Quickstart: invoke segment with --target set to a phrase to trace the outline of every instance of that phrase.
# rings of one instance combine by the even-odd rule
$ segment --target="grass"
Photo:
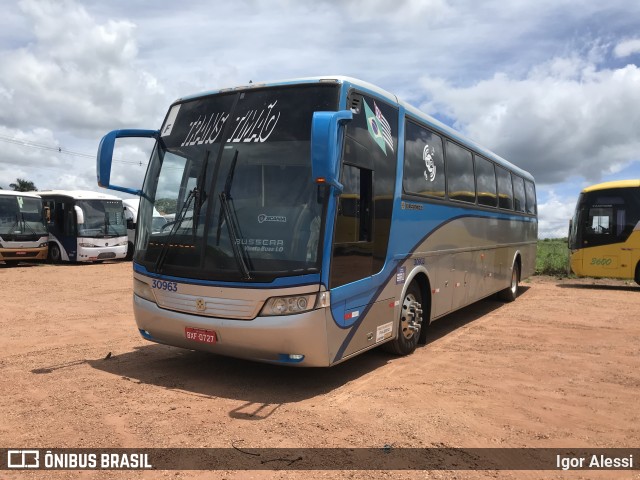
[[[537,248],[536,269],[535,273],[539,275],[557,275],[566,276],[569,272],[568,268],[569,264],[569,254],[566,239],[546,239],[538,241]]]

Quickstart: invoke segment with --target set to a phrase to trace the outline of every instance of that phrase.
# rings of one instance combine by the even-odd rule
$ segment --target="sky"
[[[5,189],[18,178],[33,181],[38,189],[96,189],[95,155],[102,135],[119,128],[159,129],[171,101],[188,94],[257,82],[312,76],[347,75],[373,83],[440,120],[534,175],[537,184],[540,238],[564,237],[580,190],[597,182],[640,177],[640,3],[626,0],[482,0],[236,0],[232,2],[188,0],[176,1],[108,0],[21,0],[3,5],[0,29],[0,186]],[[130,155],[115,160],[118,173],[131,185],[143,179],[145,158],[137,146],[131,146]]]

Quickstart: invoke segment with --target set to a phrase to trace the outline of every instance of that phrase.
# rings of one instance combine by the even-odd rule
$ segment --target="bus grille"
[[[209,297],[202,297],[158,290],[154,290],[157,303],[162,308],[199,315],[223,318],[249,320],[256,317],[261,306],[261,302],[253,300],[236,299]]]
[[[5,258],[32,258],[37,256],[40,252],[38,251],[23,251],[21,250],[17,252],[3,252],[2,256]],[[20,252],[22,253],[17,253]]]
[[[103,259],[109,259],[117,257],[115,256],[117,255],[113,252],[102,252],[104,253],[100,253],[97,258],[100,260]]]

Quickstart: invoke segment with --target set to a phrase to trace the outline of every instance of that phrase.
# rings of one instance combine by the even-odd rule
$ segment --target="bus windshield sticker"
[[[261,215],[258,215],[258,223],[271,222],[287,223],[287,217],[285,216],[275,216],[263,214],[259,214]]]
[[[396,284],[402,284],[405,282],[406,268],[407,267],[403,266],[398,268],[396,275]]]
[[[434,147],[429,147],[429,145],[425,145],[423,152],[423,159],[425,163],[426,167],[424,174],[425,180],[432,182],[435,180],[436,174],[436,166],[433,157],[435,151]]]
[[[364,99],[363,100],[369,134],[386,155],[387,153],[386,146],[388,146],[393,154],[393,138],[390,125],[374,101],[375,114]]]
[[[241,116],[236,117],[237,124],[231,136],[227,141],[231,143],[246,142],[265,142],[273,132],[280,118],[280,111],[273,112],[273,110],[279,100],[275,100],[273,103],[269,104],[267,109],[259,110],[250,110]]]
[[[181,105],[174,105],[171,109],[168,116],[164,126],[163,125],[161,137],[169,136],[171,133]]]
[[[190,123],[190,129],[181,145],[182,146],[187,146],[200,145],[204,143],[209,144],[215,143],[223,129],[225,123],[229,116],[229,113],[220,113],[216,112],[206,116],[199,116],[197,120]]]

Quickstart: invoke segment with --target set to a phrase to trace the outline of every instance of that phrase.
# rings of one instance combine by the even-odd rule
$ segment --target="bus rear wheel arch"
[[[398,322],[398,332],[396,338],[384,344],[383,347],[388,352],[398,355],[407,355],[412,353],[416,348],[420,339],[423,322],[422,292],[419,283],[414,280],[410,284],[405,293],[401,302],[400,309],[400,314],[396,322]]]

